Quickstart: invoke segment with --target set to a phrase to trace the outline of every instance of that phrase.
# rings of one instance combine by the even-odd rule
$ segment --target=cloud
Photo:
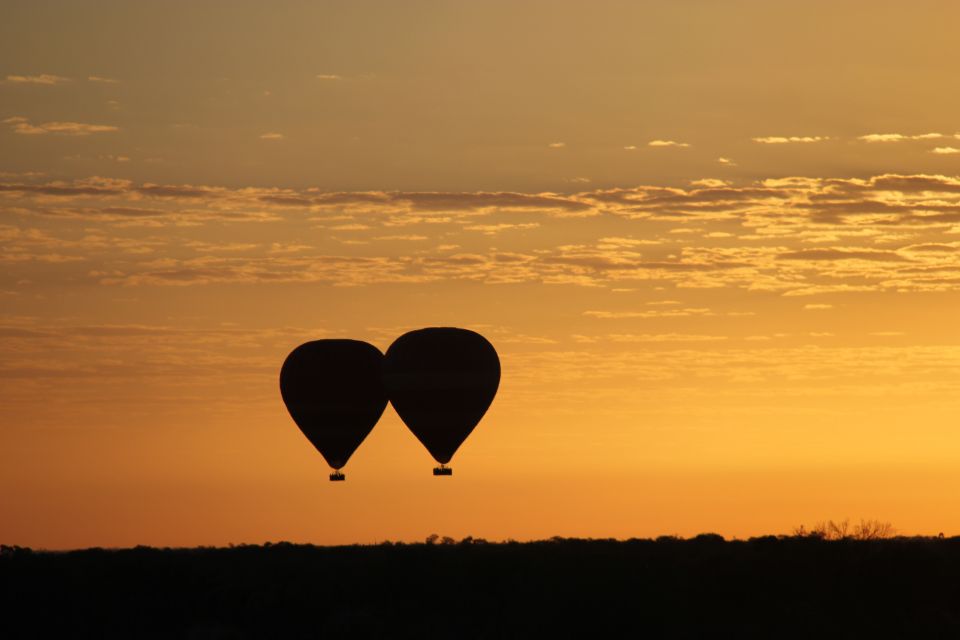
[[[121,82],[117,79],[101,76],[91,75],[87,77],[87,81],[91,82],[103,84],[118,84]]]
[[[303,189],[143,183],[105,178],[46,182],[14,176],[0,183],[0,211],[20,233],[3,236],[7,264],[20,265],[0,280],[0,290],[39,276],[28,267],[41,259],[53,264],[84,263],[91,281],[124,286],[183,286],[225,283],[321,282],[336,286],[363,286],[379,282],[418,283],[469,281],[491,284],[531,283],[637,291],[650,287],[696,296],[698,291],[724,288],[786,296],[960,290],[960,252],[954,230],[960,228],[960,176],[884,174],[868,178],[815,178],[796,176],[738,184],[707,179],[683,188],[653,185],[581,191],[573,194],[505,192],[331,192],[310,188]],[[159,227],[177,228],[158,244],[145,240]],[[52,218],[64,235],[49,238],[38,233]],[[643,317],[670,317],[630,308],[603,311]],[[213,226],[219,243],[204,255],[193,239],[210,243],[211,233]],[[677,308],[702,309],[712,305],[692,299]],[[240,225],[262,225],[252,237]],[[140,238],[141,254],[125,233]],[[273,249],[291,244],[296,237],[298,250]]]
[[[812,303],[808,304],[805,304],[803,308],[806,310],[826,310],[834,308],[832,304],[817,303]]]
[[[727,336],[696,334],[665,333],[663,334],[608,334],[605,338],[613,342],[620,343],[653,343],[676,342],[711,342],[728,340]]]
[[[566,147],[566,143],[564,142],[552,142],[547,145],[549,148],[558,149]]]
[[[942,155],[949,155],[956,154],[960,153],[960,149],[953,147],[936,147],[930,152],[932,153]]]
[[[896,133],[885,133],[883,134],[870,134],[859,136],[858,139],[864,141],[872,143],[881,142],[899,142],[911,140],[921,140],[938,139],[944,137],[941,133],[929,133],[913,135],[907,135]]]
[[[628,145],[623,147],[624,150],[636,150],[638,147],[635,145]]]
[[[487,224],[468,225],[463,228],[469,231],[477,231],[489,235],[494,235],[506,230],[526,230],[538,228],[541,224],[534,222],[532,223],[509,223]]]
[[[370,225],[358,223],[348,223],[344,224],[334,225],[330,227],[331,230],[340,231],[361,231],[371,229]]]
[[[691,146],[690,144],[686,143],[679,142],[671,140],[666,140],[656,139],[648,142],[648,147],[667,147],[686,148]]]
[[[280,140],[285,138],[284,134],[280,133],[272,132],[267,132],[269,133],[264,133],[259,136],[260,139],[267,140]]]
[[[710,178],[704,178],[691,181],[690,185],[694,187],[719,188],[730,186],[730,182],[725,180]]]
[[[424,235],[408,234],[399,234],[397,235],[387,235],[374,237],[373,240],[386,241],[411,241],[416,242],[429,240],[430,238]]]
[[[53,85],[71,82],[70,78],[51,74],[41,74],[37,75],[6,75],[6,82],[17,84],[28,84]]]
[[[829,140],[828,136],[770,136],[766,137],[752,137],[752,141],[763,144],[779,144],[802,143],[814,143]]]
[[[544,193],[494,192],[327,192],[314,189],[243,188],[237,189],[199,185],[145,183],[137,185],[129,181],[92,178],[70,182],[29,183],[25,182],[0,184],[0,192],[71,198],[85,196],[118,199],[138,199],[142,196],[169,201],[171,205],[197,206],[203,201],[208,213],[215,209],[218,217],[233,215],[254,218],[254,212],[306,211],[317,214],[337,213],[381,218],[390,226],[425,223],[449,223],[459,219],[490,215],[496,212],[529,212],[539,215],[570,217],[598,215],[595,204],[583,197]]]
[[[14,133],[24,135],[38,135],[53,134],[71,136],[84,136],[96,133],[115,132],[119,130],[116,126],[60,121],[48,122],[34,125],[29,122],[27,118],[19,117],[5,118],[4,123],[12,125]]]
[[[835,248],[837,249],[814,249],[786,252],[779,255],[778,259],[803,260],[864,260],[887,261],[904,261],[908,259],[893,251],[866,249]]]
[[[315,76],[318,80],[331,81],[335,81],[343,79],[340,75],[335,74],[319,74]]]
[[[732,160],[728,158],[724,157],[718,157],[717,162],[722,165],[729,166],[736,166],[736,163]]]
[[[697,316],[711,316],[716,315],[708,308],[669,308],[663,309],[637,311],[612,311],[590,310],[583,312],[584,316],[600,319],[639,319],[662,318],[671,318]]]

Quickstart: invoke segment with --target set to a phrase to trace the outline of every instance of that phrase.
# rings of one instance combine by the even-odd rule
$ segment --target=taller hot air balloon
[[[456,451],[480,421],[493,400],[499,385],[501,364],[494,348],[481,334],[458,328],[427,328],[406,333],[397,339],[387,350],[383,366],[383,377],[390,401],[403,421],[441,466],[434,469],[434,475],[452,475],[452,469],[446,466]]]
[[[376,424],[385,409],[387,398],[381,375],[383,355],[376,347],[359,340],[328,339],[304,343],[293,350],[285,360],[280,373],[280,389],[283,400],[293,420],[334,471],[330,475],[330,480],[337,481],[346,478],[340,470]]]

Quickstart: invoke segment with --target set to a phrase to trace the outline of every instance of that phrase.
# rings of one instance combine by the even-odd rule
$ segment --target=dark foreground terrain
[[[456,543],[331,547],[279,544],[225,548],[90,550],[56,553],[4,547],[0,557],[0,637],[249,638],[377,637],[622,637],[653,637],[960,638],[960,539],[904,538],[864,541],[787,537],[729,541],[708,535],[689,540],[565,540],[496,544],[468,540]]]

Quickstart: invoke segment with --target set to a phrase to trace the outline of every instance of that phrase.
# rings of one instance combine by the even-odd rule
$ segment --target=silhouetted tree
[[[810,537],[825,540],[842,540],[846,539],[865,540],[874,540],[891,538],[895,535],[896,531],[892,524],[875,519],[861,519],[858,524],[851,525],[849,518],[841,521],[830,520],[818,522],[808,531],[803,524],[794,528],[793,535],[799,537]]]

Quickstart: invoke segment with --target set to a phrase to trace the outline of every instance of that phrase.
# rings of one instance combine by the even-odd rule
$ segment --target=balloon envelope
[[[381,375],[383,355],[376,347],[359,340],[314,340],[301,345],[287,356],[280,373],[280,389],[283,400],[291,416],[302,432],[334,469],[342,468],[379,419],[388,401]]]
[[[494,347],[482,336],[472,331],[455,328],[428,328],[405,333],[388,348],[383,364],[384,380],[390,401],[403,421],[439,463],[446,464],[481,419],[495,396],[500,381],[500,363]]]

